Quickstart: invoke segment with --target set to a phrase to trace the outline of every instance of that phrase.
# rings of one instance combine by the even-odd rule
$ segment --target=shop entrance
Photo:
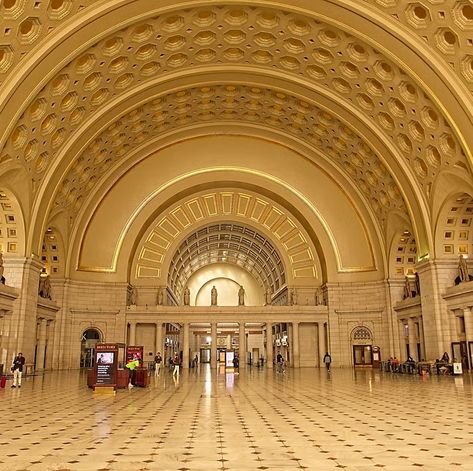
[[[371,367],[373,363],[372,349],[372,345],[353,345],[354,367]]]
[[[464,340],[460,342],[452,342],[452,362],[461,362],[463,370],[469,370],[469,361],[467,349],[467,344]]]
[[[101,341],[101,336],[99,331],[95,329],[88,329],[82,334],[81,343],[81,347],[80,368],[91,368],[94,366],[95,350],[96,344]]]
[[[210,363],[211,350],[209,349],[200,349],[200,362],[203,363]]]

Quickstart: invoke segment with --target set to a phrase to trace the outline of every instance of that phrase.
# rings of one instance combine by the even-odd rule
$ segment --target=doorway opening
[[[87,330],[82,334],[81,341],[81,347],[80,368],[91,368],[94,366],[95,352],[96,344],[101,341],[101,333],[96,329],[92,328]]]
[[[353,345],[354,365],[356,367],[370,367],[373,365],[372,350],[372,345]]]

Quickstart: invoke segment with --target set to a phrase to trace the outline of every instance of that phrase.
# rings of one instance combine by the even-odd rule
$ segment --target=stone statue
[[[469,276],[467,263],[465,258],[461,255],[459,257],[458,271],[459,277],[461,282],[469,281]]]
[[[294,288],[289,291],[289,305],[297,305],[298,300],[297,297],[297,292],[295,288]]]
[[[48,275],[45,277],[40,277],[39,288],[39,289],[38,293],[40,297],[51,300],[51,289],[50,276]]]
[[[238,305],[240,306],[244,306],[245,304],[244,298],[245,296],[245,291],[242,285],[241,285],[238,292]]]
[[[410,286],[410,281],[408,276],[405,276],[404,292],[403,299],[407,299],[412,297],[412,294]]]
[[[184,296],[183,301],[184,299],[184,304],[185,306],[189,306],[190,304],[190,291],[187,285],[184,291]]]
[[[164,289],[162,288],[158,288],[158,295],[157,304],[159,305],[163,305],[164,303]]]
[[[415,282],[416,292],[416,296],[420,296],[421,292],[420,283],[420,279],[418,274],[416,271],[415,276]]]
[[[217,304],[217,296],[218,296],[216,287],[214,285],[211,290],[211,305],[216,306]]]
[[[266,290],[265,295],[265,304],[267,305],[271,305],[271,299],[272,297],[271,288],[268,287]]]
[[[3,254],[4,253],[0,252],[0,282],[3,284],[5,284],[5,277],[3,276],[4,272],[4,263]]]
[[[137,288],[135,287],[131,287],[128,291],[128,305],[136,305],[137,301]]]

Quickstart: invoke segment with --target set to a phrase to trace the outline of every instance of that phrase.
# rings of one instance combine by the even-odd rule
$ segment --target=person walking
[[[327,351],[325,355],[324,354],[323,362],[324,362],[328,372],[330,372],[330,370],[332,359],[329,353]]]
[[[13,381],[12,388],[17,388],[15,387],[21,388],[23,366],[25,363],[25,356],[24,358],[21,352],[19,352],[17,356],[14,358],[12,368],[11,366],[11,370],[13,373]]]
[[[173,362],[174,367],[172,375],[178,377],[179,375],[180,363],[180,359],[177,353],[174,355]]]
[[[156,356],[155,357],[155,377],[157,377],[159,375],[162,363],[162,357],[160,352],[157,352]]]

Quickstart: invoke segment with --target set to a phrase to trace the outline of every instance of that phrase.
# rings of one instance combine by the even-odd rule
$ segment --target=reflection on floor
[[[11,389],[9,380],[6,389],[0,391],[0,470],[103,470],[180,470],[291,470],[302,469],[328,471],[333,470],[373,471],[378,469],[397,471],[424,469],[430,471],[473,470],[473,377],[428,377],[397,375],[368,370],[334,370],[330,373],[316,369],[287,370],[284,374],[253,368],[239,375],[212,372],[204,366],[184,373],[176,380],[166,371],[146,389],[122,390],[113,397],[93,394],[85,385],[86,377],[78,372],[58,372],[26,379],[21,389]]]

